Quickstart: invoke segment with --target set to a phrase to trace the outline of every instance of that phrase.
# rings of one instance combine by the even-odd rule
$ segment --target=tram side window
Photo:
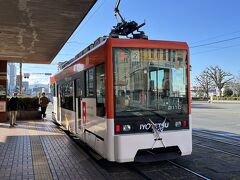
[[[84,99],[85,95],[85,91],[84,87],[85,83],[84,78],[84,72],[81,72],[79,75],[79,79],[76,79],[76,87],[75,85],[76,91],[76,96],[78,99],[78,117],[81,118],[81,102],[83,97]]]
[[[61,107],[69,110],[73,110],[73,82],[68,82],[70,83],[66,83],[62,85],[61,86]]]
[[[86,71],[86,77],[85,75],[86,79],[86,96],[89,97],[93,97],[94,95],[94,68],[92,68]]]
[[[104,64],[102,64],[96,67],[96,91],[97,95],[96,104],[97,116],[104,117],[105,115],[105,81],[104,83],[105,75]]]
[[[54,97],[56,96],[55,88],[55,84],[51,84],[50,86],[51,92]]]

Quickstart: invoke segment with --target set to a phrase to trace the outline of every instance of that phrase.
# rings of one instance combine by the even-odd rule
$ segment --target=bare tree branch
[[[239,76],[234,78],[234,79],[231,83],[231,85],[230,85],[235,95],[240,96],[240,74]]]
[[[233,78],[232,74],[224,71],[218,66],[213,67],[212,65],[209,69],[208,67],[206,71],[209,76],[213,81],[215,85],[218,89],[220,94],[221,97],[222,95],[222,88],[228,83],[232,80],[233,80]]]
[[[207,72],[208,71],[203,71],[202,73],[195,78],[197,83],[201,88],[208,98],[209,87],[210,88],[212,84],[212,80]]]

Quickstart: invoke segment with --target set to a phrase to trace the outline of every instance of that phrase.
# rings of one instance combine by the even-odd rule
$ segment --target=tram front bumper
[[[140,150],[141,150],[153,148],[160,148],[177,146],[181,152],[181,155],[187,155],[191,154],[192,150],[192,134],[191,130],[179,130],[181,131],[167,132],[161,133],[162,143],[160,139],[155,142],[154,138],[153,133],[137,134],[119,135],[115,135],[114,138],[114,151],[115,161],[120,162],[129,162],[134,161],[134,159],[139,149]]]

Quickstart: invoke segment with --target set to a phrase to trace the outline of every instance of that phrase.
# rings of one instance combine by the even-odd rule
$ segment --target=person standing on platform
[[[44,92],[43,91],[41,98],[40,96],[39,102],[41,109],[41,113],[43,121],[46,117],[46,109],[49,102],[48,98],[46,97]]]
[[[18,125],[16,123],[17,113],[19,101],[17,95],[17,93],[13,93],[13,97],[9,100],[9,105],[8,105],[10,117],[10,127],[14,127],[14,125]]]

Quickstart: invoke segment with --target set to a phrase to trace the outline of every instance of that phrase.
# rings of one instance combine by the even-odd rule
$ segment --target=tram
[[[55,121],[71,132],[75,134],[84,142],[104,158],[110,161],[122,162],[163,160],[191,154],[192,150],[192,131],[191,114],[190,91],[190,75],[189,48],[186,42],[181,42],[153,40],[149,40],[143,31],[138,31],[145,23],[139,25],[134,21],[127,22],[123,18],[118,9],[120,0],[118,0],[115,9],[115,14],[122,20],[112,30],[108,36],[100,37],[92,44],[87,47],[72,59],[62,64],[58,73],[51,77],[51,88],[53,95],[53,101],[54,109],[52,114]],[[125,36],[129,37],[131,33],[132,38],[119,38],[119,36]]]
[[[73,59],[66,64],[61,71],[51,77],[51,87],[53,95],[53,102],[54,106],[53,115],[54,120],[76,135],[98,153],[103,157],[110,161],[122,162],[139,161],[150,159],[168,159],[191,154],[192,150],[192,132],[190,98],[190,77],[189,48],[187,43],[181,42],[139,39],[128,39],[101,37],[81,52]]]

